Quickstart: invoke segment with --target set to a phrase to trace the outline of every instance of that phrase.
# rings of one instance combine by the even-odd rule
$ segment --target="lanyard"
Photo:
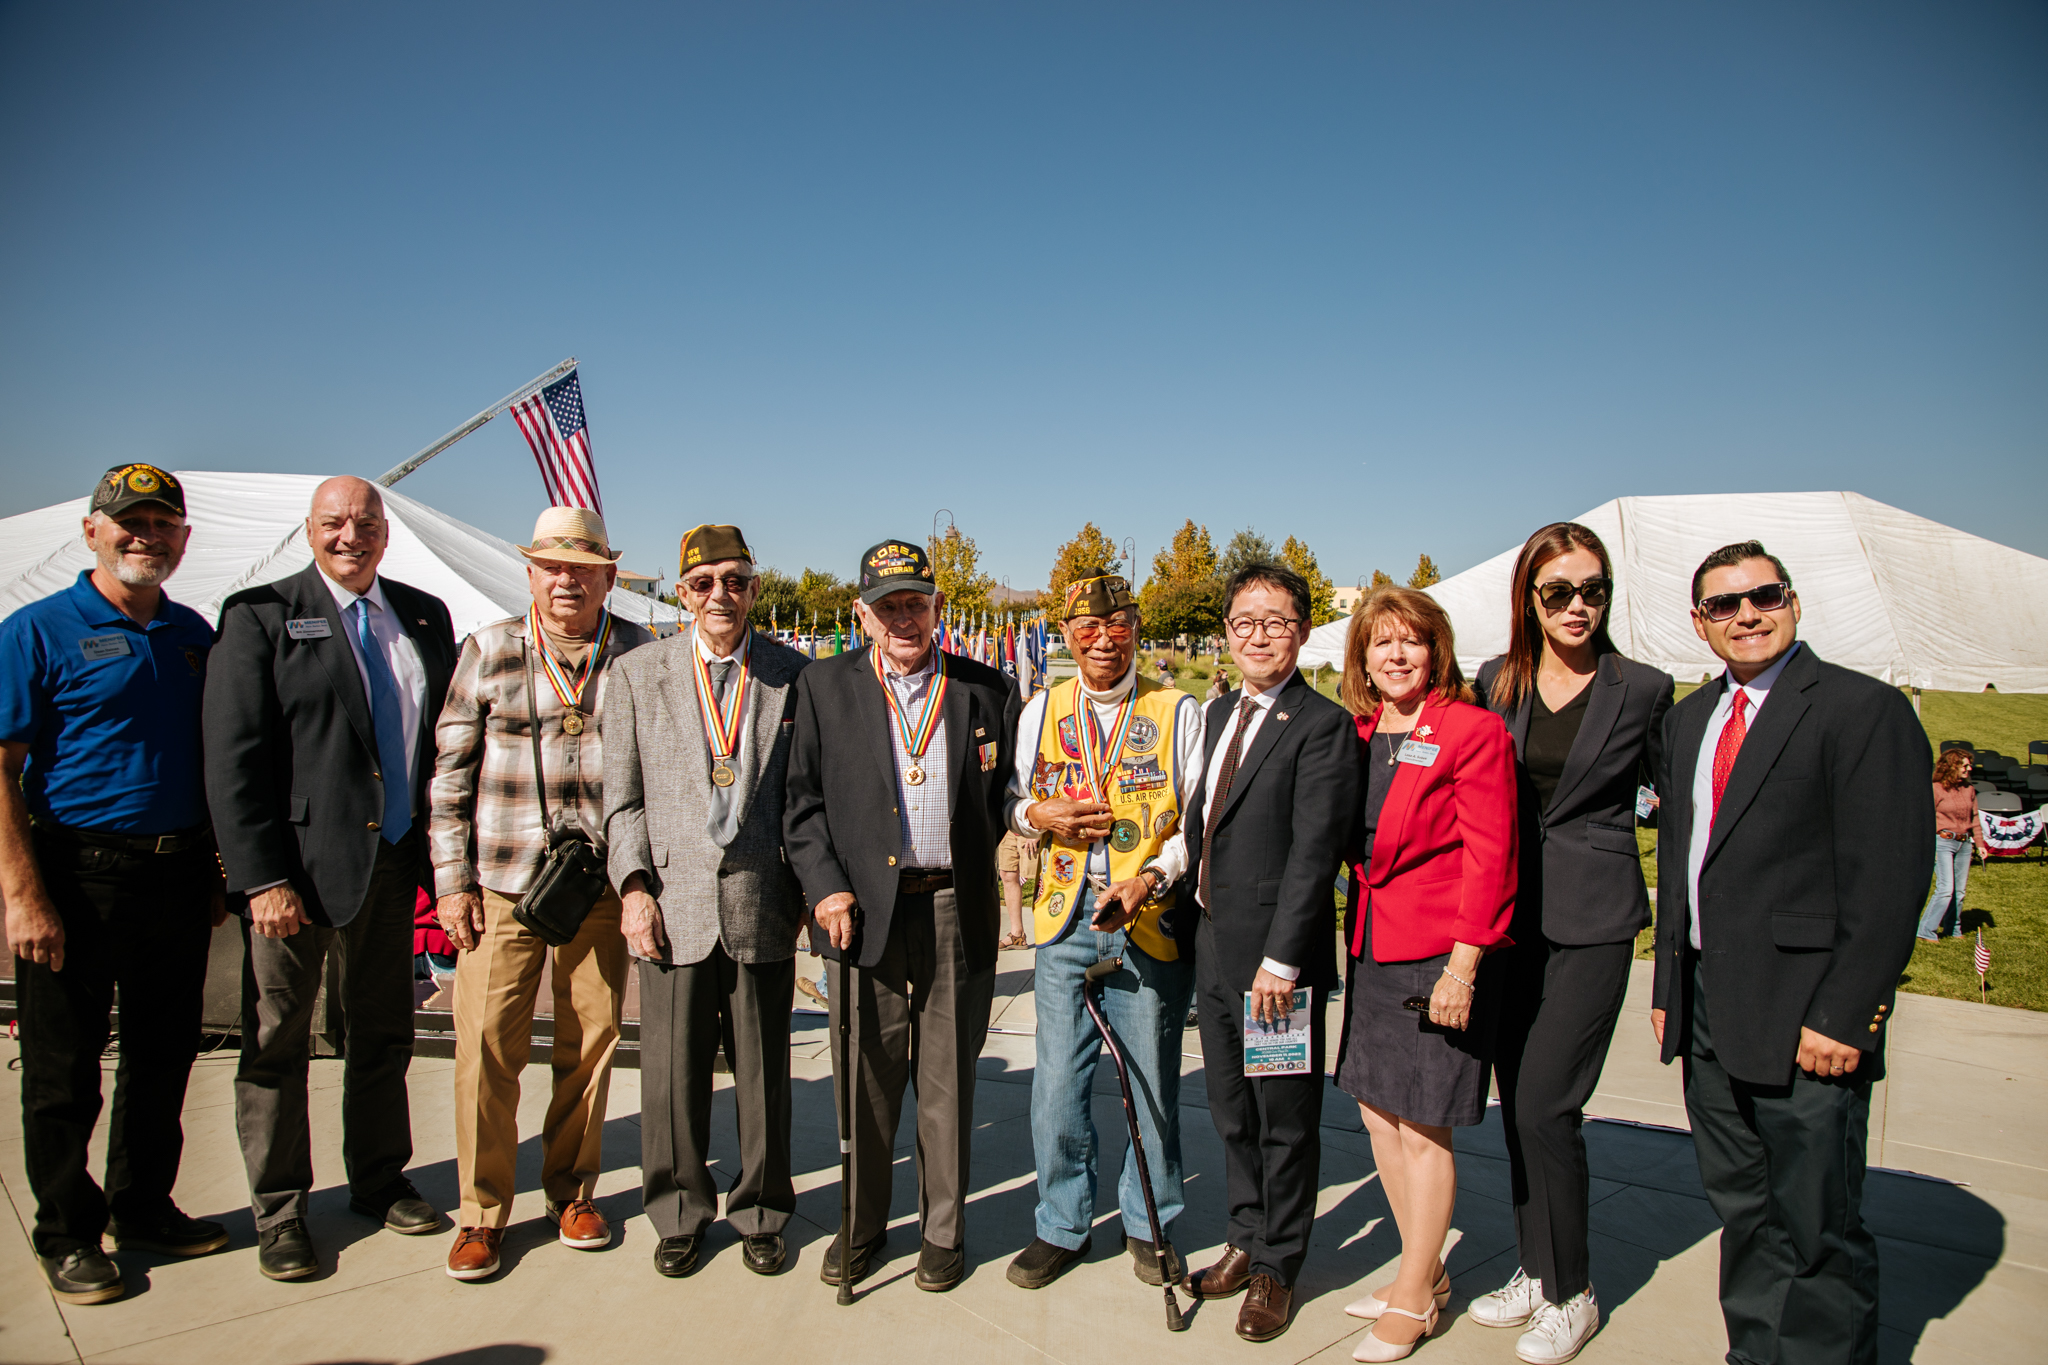
[[[751,636],[750,632],[732,663],[738,671],[737,684],[729,679],[723,711],[716,702],[707,664],[694,639],[691,648],[700,714],[713,760],[711,778],[720,787],[731,786],[736,776],[729,762],[737,752],[741,736],[741,721],[751,680],[749,665]]]
[[[871,647],[873,667],[888,709],[895,722],[909,762],[903,776],[908,785],[920,785],[926,780],[921,761],[931,741],[941,716],[941,705],[949,683],[944,664],[944,651],[935,651],[936,676],[927,694],[922,713],[914,728],[885,675],[880,641]]]

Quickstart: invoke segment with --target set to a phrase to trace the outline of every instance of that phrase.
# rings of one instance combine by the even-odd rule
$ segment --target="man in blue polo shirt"
[[[222,1248],[229,1239],[220,1224],[188,1218],[171,1201],[182,1148],[181,1108],[199,1037],[210,928],[225,920],[224,894],[204,797],[200,727],[202,689],[212,632],[202,616],[166,598],[161,585],[179,565],[189,537],[182,486],[154,465],[130,464],[109,471],[94,489],[82,532],[98,563],[70,586],[0,621],[0,885],[18,987],[26,1167],[37,1204],[32,1240],[54,1295],[68,1303],[99,1303],[123,1294],[120,1271],[101,1249],[108,1226],[121,1249],[194,1256]],[[121,1009],[121,1051],[103,1190],[88,1169],[88,1145],[102,1104],[101,1064],[117,982]]]

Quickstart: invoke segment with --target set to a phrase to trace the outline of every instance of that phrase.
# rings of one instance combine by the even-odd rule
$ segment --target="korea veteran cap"
[[[115,517],[132,506],[146,502],[160,503],[182,516],[186,515],[185,497],[181,484],[171,473],[150,464],[134,463],[110,469],[97,484],[91,496],[89,511]]]
[[[871,605],[882,597],[901,590],[915,590],[931,596],[937,591],[932,569],[924,551],[906,541],[888,540],[873,546],[861,556],[858,586],[862,603]]]
[[[1086,570],[1066,588],[1061,620],[1066,621],[1087,616],[1108,617],[1120,608],[1132,606],[1134,602],[1127,580],[1104,569],[1092,568]]]
[[[738,526],[718,524],[705,524],[692,528],[681,540],[678,571],[686,575],[690,569],[701,564],[738,560],[754,563],[754,558]]]

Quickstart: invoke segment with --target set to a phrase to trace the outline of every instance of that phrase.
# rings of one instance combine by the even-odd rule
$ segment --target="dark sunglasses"
[[[685,580],[684,587],[693,594],[707,597],[718,584],[722,583],[729,595],[737,596],[746,592],[755,580],[751,575],[726,574],[720,578],[708,575]]]
[[[1696,608],[1706,619],[1717,622],[1732,619],[1739,611],[1742,602],[1746,597],[1758,611],[1766,612],[1779,610],[1786,606],[1790,595],[1789,583],[1777,582],[1765,584],[1740,592],[1713,595],[1700,600]]]
[[[1544,609],[1553,612],[1560,611],[1569,605],[1574,596],[1581,598],[1586,606],[1597,609],[1608,604],[1613,586],[1612,578],[1595,576],[1576,585],[1560,581],[1538,585],[1534,589]]]

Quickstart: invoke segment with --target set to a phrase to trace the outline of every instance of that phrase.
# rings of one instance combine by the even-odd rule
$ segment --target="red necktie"
[[[1737,689],[1733,699],[1731,713],[1720,734],[1715,752],[1712,775],[1712,818],[1717,818],[1720,804],[1739,751],[1746,736],[1746,724],[1744,713],[1750,701],[1745,690]]]

